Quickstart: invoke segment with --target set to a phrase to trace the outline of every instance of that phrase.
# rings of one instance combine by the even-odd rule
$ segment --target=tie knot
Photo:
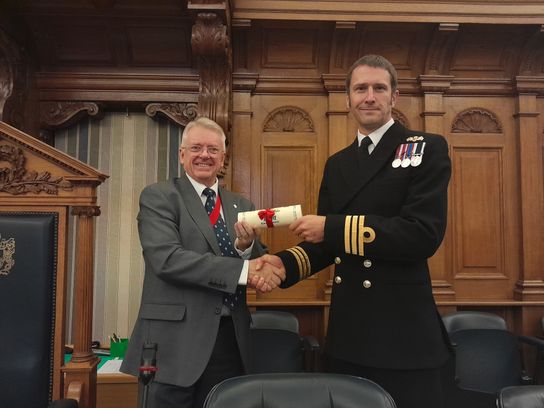
[[[205,188],[203,191],[203,193],[206,197],[210,198],[214,198],[215,194],[215,191],[210,188]]]
[[[368,146],[373,143],[372,142],[371,138],[367,136],[366,136],[362,138],[359,148],[361,149],[364,148],[368,149]]]

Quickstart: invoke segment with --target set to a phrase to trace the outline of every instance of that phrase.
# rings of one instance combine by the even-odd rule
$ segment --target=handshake
[[[282,262],[278,256],[268,254],[249,261],[249,266],[247,286],[255,289],[262,293],[267,293],[278,287],[286,277],[286,271]]]

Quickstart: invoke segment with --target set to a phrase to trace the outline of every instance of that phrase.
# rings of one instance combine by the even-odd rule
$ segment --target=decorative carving
[[[231,91],[231,75],[232,67],[230,42],[226,26],[217,14],[201,12],[198,16],[192,31],[191,45],[194,53],[198,58],[200,81],[200,89],[198,105],[199,115],[208,117],[216,121],[228,133],[230,128],[229,122]]]
[[[198,105],[194,103],[152,103],[147,105],[145,111],[148,116],[153,117],[159,113],[163,114],[175,122],[182,126],[186,126],[188,123],[196,118],[198,114]]]
[[[38,194],[43,191],[48,194],[57,195],[59,189],[70,191],[72,187],[71,183],[62,177],[52,178],[48,171],[41,172],[31,171],[27,172],[25,165],[26,160],[21,149],[10,145],[0,145],[0,162],[8,162],[12,167],[0,167],[0,192],[5,192],[13,195],[17,195],[31,193]]]
[[[263,130],[265,132],[314,132],[314,125],[310,115],[298,107],[290,106],[285,106],[276,109],[269,114],[265,120]]]
[[[227,147],[229,142],[230,118],[232,106],[232,85],[231,81],[232,71],[232,50],[228,28],[222,17],[226,20],[230,13],[228,1],[214,1],[215,5],[222,5],[223,11],[220,15],[210,11],[209,7],[205,6],[205,0],[191,1],[191,9],[197,10],[201,7],[192,30],[191,45],[198,62],[200,80],[199,87],[198,114],[213,119],[223,128],[227,138]],[[230,159],[227,151],[223,169],[218,174],[220,179],[224,178]]]
[[[26,62],[26,55],[22,48],[12,39],[5,34],[0,28],[0,120],[20,129],[25,129],[25,113],[26,111],[28,90],[30,81],[29,66]]]
[[[60,101],[56,102],[44,102],[40,103],[40,119],[42,127],[48,127],[53,128],[71,125],[78,121],[83,115],[96,116],[99,112],[99,108],[97,104],[93,102],[73,101]]]
[[[392,110],[392,118],[396,121],[400,123],[407,128],[410,128],[410,125],[408,120],[403,113],[402,113],[398,110],[394,108]]]
[[[12,258],[15,253],[15,248],[16,244],[14,238],[2,239],[0,234],[0,277],[9,275],[12,268],[15,264],[15,260]]]
[[[459,113],[452,122],[452,133],[502,133],[502,125],[496,116],[491,112],[482,108],[470,108]]]
[[[73,206],[72,209],[71,214],[76,216],[83,217],[88,217],[99,216],[101,213],[100,208],[97,206]]]

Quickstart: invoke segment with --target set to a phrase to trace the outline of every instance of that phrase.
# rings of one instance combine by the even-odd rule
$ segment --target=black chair
[[[299,332],[299,325],[297,317],[289,312],[264,310],[252,312],[251,316],[252,320],[250,332],[251,339],[250,352],[251,359],[249,374],[289,372],[315,371],[320,347],[316,339],[311,336],[301,336]]]
[[[535,347],[539,350],[544,350],[544,341],[533,337],[517,336],[507,330],[505,321],[499,316],[487,313],[471,312],[459,312],[444,316],[443,321],[455,350],[454,368],[457,385],[460,389],[488,395],[488,400],[495,397],[496,393],[505,387],[531,384],[534,380],[524,372],[520,351],[521,342]]]
[[[456,332],[460,330],[475,329],[490,329],[507,330],[506,322],[502,317],[495,314],[483,312],[471,311],[459,311],[443,316],[442,319],[445,327],[448,333]]]
[[[289,408],[351,408],[358,407],[381,408],[396,408],[395,403],[390,395],[381,387],[372,381],[358,377],[338,374],[312,373],[274,373],[270,374],[255,374],[228,379],[216,385],[210,392],[207,397],[204,408],[224,408],[228,407],[245,408],[270,408],[274,407]]]
[[[544,385],[530,385],[528,386],[514,386],[503,388],[499,393],[496,403],[497,408],[544,408]]]

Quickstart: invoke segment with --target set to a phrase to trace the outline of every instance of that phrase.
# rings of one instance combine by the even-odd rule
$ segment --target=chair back
[[[0,335],[1,339],[0,360],[0,405],[7,407],[46,407],[53,397],[53,384],[55,328],[55,310],[56,251],[58,219],[55,213],[28,214],[20,213],[0,213],[0,253],[3,257],[2,264],[7,258],[9,268],[3,268],[3,272],[0,276]]]
[[[540,408],[544,407],[544,385],[526,385],[524,386],[514,386],[503,388],[499,393],[497,400],[497,408]]]
[[[483,312],[471,311],[459,311],[441,317],[448,334],[459,330],[476,329],[488,329],[507,330],[506,322],[502,317],[495,314]]]
[[[287,330],[299,334],[299,323],[297,317],[290,313],[282,311],[264,310],[259,310],[251,313],[251,328],[258,329],[270,329]]]
[[[305,355],[301,338],[298,331],[298,319],[290,313],[278,311],[257,311],[252,313],[252,322],[250,332],[250,364],[249,373],[253,374],[262,373],[297,372],[305,371]]]
[[[390,395],[379,385],[369,380],[348,375],[317,373],[299,373],[279,374],[262,374],[250,375],[228,379],[216,385],[209,393],[203,408],[223,408],[227,407],[246,408],[350,408],[356,407],[387,408],[396,408],[395,403]]]
[[[489,393],[496,393],[503,387],[522,384],[522,368],[518,341],[517,336],[508,331],[495,329],[474,329],[456,331],[450,334],[450,338],[455,347],[456,356],[455,361],[456,376],[459,388]]]

